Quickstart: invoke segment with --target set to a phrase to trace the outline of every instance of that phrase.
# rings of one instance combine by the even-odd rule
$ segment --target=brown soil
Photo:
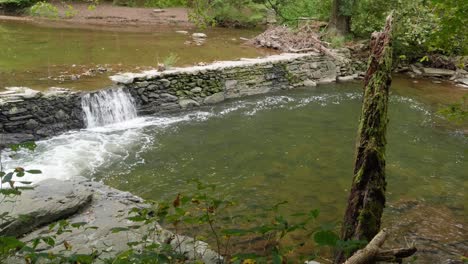
[[[95,10],[90,10],[87,3],[71,3],[73,10],[77,13],[72,17],[66,17],[67,5],[57,1],[56,5],[59,11],[60,19],[51,21],[62,24],[69,24],[117,26],[146,26],[165,26],[192,27],[193,25],[188,18],[188,10],[185,8],[166,8],[161,12],[155,12],[155,8],[139,8],[115,6],[110,3],[102,3],[96,6]],[[50,19],[38,18],[26,16],[0,16],[0,20],[33,21],[40,23],[43,22],[51,22]]]

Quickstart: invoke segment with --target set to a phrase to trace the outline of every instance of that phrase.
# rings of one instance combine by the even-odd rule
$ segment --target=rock
[[[89,204],[92,198],[92,193],[84,187],[75,186],[69,182],[60,181],[55,179],[49,179],[39,183],[32,191],[24,191],[21,195],[17,197],[15,203],[0,203],[0,214],[7,212],[12,217],[2,224],[0,231],[0,235],[17,237],[29,232],[40,226],[46,225],[57,220],[66,218],[75,213],[80,209]]]
[[[358,75],[356,74],[352,74],[354,75],[343,76],[339,76],[338,75],[337,80],[343,82],[350,81],[356,79],[357,79]]]
[[[423,76],[432,77],[449,77],[455,74],[455,71],[446,69],[430,68],[422,68]]]
[[[189,91],[193,93],[198,93],[202,92],[202,88],[198,87],[196,87],[192,89]]]
[[[207,38],[207,35],[203,33],[193,33],[192,36],[194,38],[202,39]]]
[[[223,92],[219,92],[205,98],[204,101],[205,104],[215,104],[221,102],[225,100],[225,96]]]
[[[318,86],[317,85],[317,83],[311,80],[308,79],[303,82],[303,86],[312,87]]]
[[[153,9],[153,11],[152,9],[153,13],[162,13],[167,12],[163,9]]]
[[[317,84],[324,84],[331,83],[336,81],[336,77],[326,77],[328,78],[323,78],[318,81]]]
[[[142,209],[148,206],[142,199],[127,192],[123,192],[109,187],[101,183],[93,182],[81,177],[77,177],[66,182],[51,179],[38,183],[39,187],[27,194],[27,191],[22,195],[37,195],[38,199],[30,201],[38,206],[48,204],[59,204],[59,206],[67,206],[69,197],[77,194],[85,194],[91,197],[84,208],[59,219],[66,219],[71,223],[86,223],[83,228],[68,228],[71,232],[64,232],[56,235],[55,241],[61,241],[52,246],[42,244],[36,249],[56,253],[64,250],[62,241],[67,241],[72,247],[70,253],[79,254],[91,254],[94,248],[101,253],[100,258],[112,258],[118,253],[129,249],[127,243],[131,241],[142,241],[142,234],[150,234],[149,226],[157,228],[146,240],[151,243],[150,239],[157,244],[169,244],[179,253],[183,254],[189,263],[194,263],[195,258],[203,261],[203,263],[212,264],[217,263],[218,254],[209,248],[208,244],[186,236],[178,235],[164,229],[157,223],[145,226],[126,219],[132,209]],[[30,241],[34,238],[51,234],[48,226],[44,226],[20,238],[24,241]],[[132,228],[132,231],[113,232],[113,228]],[[46,200],[50,197],[60,196],[62,200]],[[11,260],[6,263],[16,263]],[[67,202],[63,205],[60,201]],[[8,203],[11,207],[14,203]]]
[[[150,93],[149,92],[148,97],[153,98],[159,98],[160,97],[159,94],[155,93]]]
[[[31,141],[35,140],[35,138],[33,134],[25,133],[10,133],[6,134],[0,133],[0,139],[1,137],[0,144],[0,149],[12,144],[16,144],[22,142]]]
[[[180,30],[179,31],[175,31],[176,33],[183,34],[187,34],[190,32],[186,31]]]
[[[465,85],[467,85],[468,87],[468,78],[462,78],[460,79],[456,79],[455,82]]]
[[[166,99],[168,101],[177,101],[178,99],[178,97],[167,93],[162,93],[160,96],[164,99]]]
[[[24,108],[12,107],[14,108],[11,108],[8,112],[9,115],[13,115],[20,114],[27,112],[28,110]]]
[[[165,79],[161,79],[160,81],[162,85],[166,88],[168,88],[171,84],[171,82],[169,80]]]
[[[422,75],[422,70],[420,70],[420,68],[413,64],[411,64],[410,67],[411,71],[414,73],[418,75]]]
[[[32,130],[36,128],[39,124],[38,122],[33,119],[29,119],[27,123],[25,125],[26,128]]]
[[[179,101],[179,104],[182,109],[188,109],[186,108],[196,107],[200,105],[197,101],[190,99],[183,99]]]
[[[68,114],[67,114],[61,109],[57,111],[55,115],[56,119],[64,121],[69,119],[70,118]]]
[[[136,83],[137,87],[141,88],[145,88],[150,84],[146,81],[142,81],[144,82],[140,82]]]

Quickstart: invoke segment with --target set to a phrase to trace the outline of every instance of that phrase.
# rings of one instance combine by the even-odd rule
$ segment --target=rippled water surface
[[[261,206],[273,200],[289,200],[293,209],[314,206],[320,207],[332,217],[338,217],[343,208],[351,177],[355,140],[361,100],[360,86],[356,84],[341,84],[293,91],[229,101],[223,104],[177,115],[156,117],[139,117],[129,122],[71,132],[38,143],[38,148],[34,154],[16,154],[26,166],[44,170],[42,177],[67,178],[82,175],[104,181],[117,188],[131,191],[146,198],[160,198],[169,197],[186,188],[186,180],[196,177],[204,181],[218,184],[223,191],[243,200],[247,207]],[[468,162],[466,157],[468,144],[466,137],[455,129],[437,126],[433,108],[413,98],[394,94],[391,98],[387,161],[389,201],[403,199],[421,199],[437,203],[441,202],[462,208],[467,201],[463,187],[467,187]]]
[[[260,32],[256,30],[212,29],[206,31],[208,38],[198,47],[189,34],[185,35],[175,32],[181,28],[148,26],[127,28],[123,27],[113,28],[96,26],[87,28],[59,27],[53,24],[37,25],[24,22],[0,21],[0,91],[9,86],[25,86],[41,90],[53,86],[65,87],[77,90],[94,90],[102,88],[111,83],[107,76],[120,71],[137,71],[154,67],[163,62],[171,53],[178,56],[175,66],[196,64],[200,62],[211,62],[217,60],[230,60],[245,57],[255,57],[269,54],[269,52],[244,45],[240,37],[251,38]],[[89,77],[84,73],[99,69],[106,70],[102,73],[94,72]],[[183,29],[193,33],[194,29]]]

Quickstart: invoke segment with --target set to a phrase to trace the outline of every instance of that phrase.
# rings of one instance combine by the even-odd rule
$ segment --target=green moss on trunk
[[[387,114],[389,90],[391,82],[392,55],[391,38],[391,15],[383,32],[373,33],[371,41],[371,54],[366,75],[362,109],[358,133],[358,138],[352,186],[344,219],[341,236],[342,240],[365,240],[369,241],[379,232],[383,210],[385,206],[385,191],[386,187],[385,172],[385,156],[386,134],[388,120]],[[343,252],[338,252],[335,263],[343,263],[346,257]]]

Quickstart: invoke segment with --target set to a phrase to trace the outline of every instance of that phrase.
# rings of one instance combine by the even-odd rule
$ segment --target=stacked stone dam
[[[16,87],[0,94],[0,148],[7,144],[35,140],[59,134],[65,131],[82,128],[84,126],[81,108],[81,94],[57,89],[52,90],[47,93],[43,93],[22,87]]]
[[[237,61],[230,61],[220,62],[208,65],[174,69],[160,72],[156,71],[149,71],[141,73],[126,73],[110,77],[117,84],[109,89],[121,89],[132,96],[139,114],[153,114],[177,111],[220,102],[227,99],[288,89],[300,86],[314,86],[321,83],[352,79],[356,77],[355,68],[351,63],[344,63],[316,53],[306,54],[281,54],[258,59],[244,59]],[[85,128],[84,115],[80,99],[86,94],[98,93],[73,92],[57,89],[44,93],[25,88],[14,88],[0,94],[0,146],[7,144],[31,140],[37,140],[69,130]]]

